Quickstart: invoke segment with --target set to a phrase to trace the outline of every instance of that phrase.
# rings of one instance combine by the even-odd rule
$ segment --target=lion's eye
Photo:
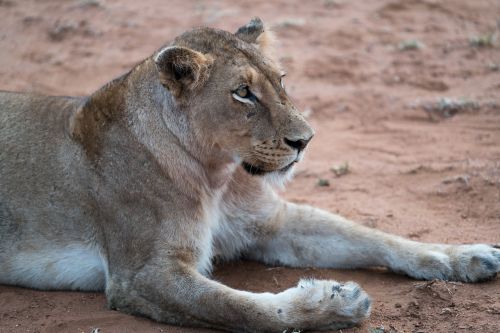
[[[285,90],[285,86],[283,78],[287,75],[286,74],[285,72],[280,78],[280,84],[283,90],[284,88]]]
[[[238,88],[232,92],[232,97],[242,103],[254,105],[257,99],[255,95],[251,92],[248,86],[244,85]]]
[[[248,87],[244,86],[242,87],[241,87],[236,90],[236,94],[240,97],[244,98],[248,98],[249,96],[249,91]]]

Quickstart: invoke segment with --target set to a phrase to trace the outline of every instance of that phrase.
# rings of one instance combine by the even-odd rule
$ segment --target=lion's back
[[[50,213],[54,205],[59,205],[62,199],[60,195],[66,191],[65,187],[69,187],[68,181],[63,177],[71,168],[73,147],[65,129],[67,120],[79,103],[79,99],[60,97],[51,97],[18,93],[0,92],[0,227],[12,230],[14,222],[21,225],[28,221],[54,218]],[[5,241],[9,233],[0,231],[0,240]]]
[[[24,185],[30,186],[25,191],[33,190],[44,182],[49,173],[45,174],[44,170],[55,168],[60,164],[61,150],[69,144],[66,125],[71,114],[77,107],[79,99],[67,97],[53,97],[20,93],[0,92],[0,174],[2,183],[0,187],[0,193],[5,196],[5,191],[11,189],[22,193]]]

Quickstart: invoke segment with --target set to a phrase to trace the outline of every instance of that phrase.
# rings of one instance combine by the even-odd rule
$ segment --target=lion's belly
[[[53,246],[49,248],[33,249],[26,251],[21,248],[21,252],[16,253],[6,258],[0,266],[4,266],[0,275],[0,283],[17,285],[40,289],[81,290],[95,291],[104,289],[105,285],[105,273],[107,269],[105,261],[97,249],[83,244],[76,244],[59,247]]]

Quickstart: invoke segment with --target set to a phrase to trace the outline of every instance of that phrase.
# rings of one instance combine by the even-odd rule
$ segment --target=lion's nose
[[[289,146],[293,148],[298,150],[299,152],[304,149],[312,138],[312,134],[309,138],[305,139],[291,140],[293,139],[284,138],[284,142]]]

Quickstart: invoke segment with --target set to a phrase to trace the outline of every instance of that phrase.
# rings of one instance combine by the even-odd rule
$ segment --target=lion
[[[287,329],[338,329],[358,324],[370,315],[370,297],[354,282],[341,283],[331,280],[303,279],[296,286],[279,293],[255,293],[232,289],[209,278],[213,259],[228,260],[243,257],[269,264],[297,267],[350,268],[379,266],[420,279],[438,279],[474,282],[492,278],[500,269],[500,250],[485,244],[465,245],[424,244],[362,226],[331,213],[312,207],[288,202],[277,195],[276,187],[289,178],[315,132],[288,97],[282,81],[284,74],[272,49],[272,36],[260,19],[256,18],[233,33],[210,28],[194,29],[181,35],[120,77],[110,82],[88,97],[55,97],[5,92],[0,92],[0,172],[0,283],[46,290],[104,290],[109,308],[171,324],[205,327],[242,332],[282,332]]]

